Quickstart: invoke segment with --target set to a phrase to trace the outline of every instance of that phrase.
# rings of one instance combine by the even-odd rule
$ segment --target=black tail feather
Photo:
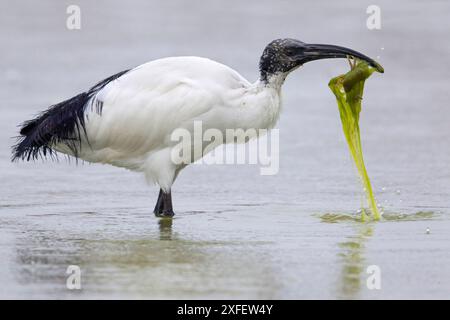
[[[56,152],[52,149],[52,145],[58,143],[64,143],[69,147],[73,155],[77,158],[81,145],[81,135],[86,133],[84,113],[88,101],[99,91],[110,82],[118,78],[130,70],[125,70],[110,77],[98,83],[89,90],[69,99],[52,106],[32,120],[25,121],[21,126],[20,133],[17,144],[13,146],[13,152],[12,161],[20,159],[28,161],[47,156],[53,157]],[[101,103],[100,107],[96,106],[96,112],[101,114]]]
[[[39,122],[35,119],[34,119],[27,121],[22,124],[20,132],[21,133],[19,134],[24,136],[30,133],[35,127],[38,123]]]

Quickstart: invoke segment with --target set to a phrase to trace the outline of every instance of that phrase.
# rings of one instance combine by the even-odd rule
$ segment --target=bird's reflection
[[[162,218],[158,221],[159,227],[160,237],[159,235],[160,240],[172,240],[172,231],[173,219],[171,218]]]
[[[339,254],[342,264],[339,293],[344,298],[357,298],[361,290],[361,286],[365,283],[361,281],[363,273],[365,269],[365,245],[368,240],[373,234],[373,229],[371,225],[356,225],[356,233],[353,235],[346,238],[346,241],[340,243],[341,250]]]

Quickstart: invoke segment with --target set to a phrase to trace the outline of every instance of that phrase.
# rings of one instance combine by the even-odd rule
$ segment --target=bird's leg
[[[160,189],[158,198],[155,206],[154,211],[155,216],[160,216],[163,210],[163,193],[162,189]]]
[[[167,193],[163,192],[163,205],[162,216],[165,217],[173,217],[174,215],[172,203],[171,191],[169,190]]]
[[[161,188],[155,209],[154,212],[155,216],[160,217],[173,217],[174,215],[172,203],[171,192],[172,191],[164,192]]]

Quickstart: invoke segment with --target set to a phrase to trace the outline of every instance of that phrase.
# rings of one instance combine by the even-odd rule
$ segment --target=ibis
[[[289,73],[308,62],[321,59],[354,57],[364,60],[382,73],[382,68],[376,61],[354,50],[340,46],[323,44],[308,44],[295,39],[277,39],[266,45],[259,62],[259,79],[252,83],[230,67],[206,58],[191,56],[170,57],[154,60],[131,69],[120,72],[99,82],[88,90],[52,106],[32,119],[24,122],[21,126],[17,143],[13,147],[12,160],[34,160],[38,158],[51,158],[60,153],[90,162],[108,164],[144,173],[147,180],[157,184],[160,188],[154,212],[157,217],[172,217],[174,213],[172,203],[171,188],[181,170],[198,159],[192,157],[191,162],[175,163],[171,155],[176,142],[170,139],[171,133],[178,128],[192,130],[194,121],[200,121],[205,129],[212,128],[224,131],[230,129],[271,129],[277,123],[281,108],[281,87]],[[206,152],[196,158],[204,156]]]

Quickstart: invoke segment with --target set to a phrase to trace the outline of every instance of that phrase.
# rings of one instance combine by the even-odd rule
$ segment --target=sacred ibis
[[[278,120],[281,106],[281,86],[290,72],[307,62],[321,59],[354,57],[362,59],[382,72],[382,67],[372,59],[356,51],[340,46],[320,44],[309,44],[293,39],[278,39],[269,43],[265,48],[259,62],[260,78],[252,84],[230,67],[205,58],[189,56],[163,58],[146,63],[132,69],[120,72],[98,83],[88,90],[60,103],[54,105],[31,120],[25,122],[21,125],[19,141],[13,148],[13,159],[31,160],[47,156],[51,157],[58,152],[90,162],[108,164],[144,173],[147,179],[161,186],[154,212],[156,216],[171,217],[173,213],[171,187],[179,173],[188,163],[176,164],[170,157],[175,144],[170,138],[171,133],[178,128],[192,129],[194,121],[201,121],[204,128],[214,128],[223,131],[227,129],[271,129]],[[198,160],[193,156],[191,162]]]

